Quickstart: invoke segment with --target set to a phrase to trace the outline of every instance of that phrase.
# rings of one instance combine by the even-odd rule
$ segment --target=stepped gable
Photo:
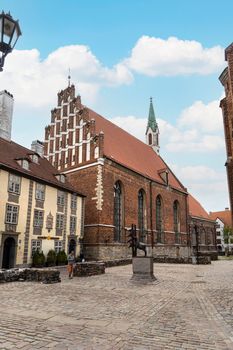
[[[189,214],[194,217],[205,218],[203,219],[212,220],[214,221],[207,212],[195,198],[190,194],[188,194],[188,200],[189,210]]]
[[[231,218],[231,210],[227,209],[223,211],[214,212],[210,212],[210,214],[209,214],[211,219],[216,221],[217,218],[219,218],[226,226],[231,227],[232,227]]]
[[[0,168],[4,168],[10,171],[16,172],[26,177],[32,178],[46,183],[52,186],[63,189],[68,190],[66,191],[77,193],[69,183],[63,183],[58,180],[55,175],[58,175],[58,171],[51,165],[49,161],[41,157],[36,153],[31,150],[24,147],[12,141],[8,141],[0,137]],[[24,169],[17,161],[25,159],[29,162],[29,170]],[[38,155],[38,163],[33,162],[30,157],[30,156],[34,154]],[[82,194],[78,193],[79,195],[83,196]]]
[[[186,193],[186,189],[176,177],[160,156],[156,154],[152,148],[122,129],[92,110],[88,108],[90,120],[95,118],[96,129],[96,133],[104,132],[104,155],[108,158],[120,164],[157,182],[164,184],[164,182],[159,174],[160,169],[168,169],[169,173],[168,178],[168,182],[172,187],[180,190]]]

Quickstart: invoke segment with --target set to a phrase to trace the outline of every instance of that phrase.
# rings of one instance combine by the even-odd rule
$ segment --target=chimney
[[[11,140],[12,121],[13,109],[14,100],[12,95],[8,92],[4,90],[0,92],[0,137],[1,137],[9,141]]]
[[[36,141],[32,141],[31,148],[31,150],[37,153],[37,155],[38,153],[40,157],[43,157],[44,155],[44,147],[43,142],[42,142],[38,140],[34,140]]]

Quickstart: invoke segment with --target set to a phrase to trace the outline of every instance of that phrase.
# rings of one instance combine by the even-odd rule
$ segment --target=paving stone
[[[15,282],[0,285],[0,349],[26,349],[99,350],[143,350],[148,349],[171,350],[233,350],[233,261],[216,261],[209,265],[200,266],[195,265],[155,264],[154,269],[158,283],[154,285],[133,285],[130,281],[132,274],[132,265],[107,268],[104,275],[83,278],[79,277],[69,280],[65,272],[61,273],[62,282],[58,284],[47,285],[30,282],[25,283]]]

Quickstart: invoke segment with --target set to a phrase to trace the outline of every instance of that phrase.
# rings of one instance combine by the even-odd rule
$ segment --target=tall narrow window
[[[5,223],[9,224],[13,224],[16,225],[18,221],[19,206],[14,205],[10,204],[6,204],[6,212]]]
[[[141,189],[138,193],[138,218],[139,236],[139,241],[143,242],[145,241],[146,229],[146,219],[145,200],[145,194],[144,190]]]
[[[45,199],[45,185],[38,183],[36,183],[36,187],[35,194],[36,199],[39,200],[44,201]]]
[[[9,176],[8,191],[10,192],[18,195],[19,193],[20,195],[20,185],[21,181],[20,177],[12,174],[9,174]]]
[[[149,140],[149,145],[152,145],[152,137],[151,132],[148,136]]]
[[[156,199],[156,223],[157,239],[157,243],[162,243],[162,232],[163,226],[162,209],[162,200],[160,195],[158,195]]]
[[[179,204],[177,200],[176,200],[173,205],[173,211],[174,225],[175,239],[175,243],[180,243],[180,226],[179,209]]]
[[[117,181],[114,186],[114,240],[119,242],[121,241],[121,237],[123,222],[123,208],[122,201],[123,203],[122,188],[121,183],[118,181]]]
[[[62,206],[66,205],[65,204],[65,193],[63,191],[59,191],[58,189],[57,196],[57,205]]]

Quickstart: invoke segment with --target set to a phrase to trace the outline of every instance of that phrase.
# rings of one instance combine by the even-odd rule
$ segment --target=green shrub
[[[32,260],[32,265],[35,267],[41,267],[45,266],[45,257],[43,251],[41,252],[38,250],[37,250],[33,253]]]
[[[48,251],[46,262],[47,266],[55,266],[56,264],[56,252],[53,250],[49,250],[49,253]]]
[[[57,265],[66,265],[67,263],[67,256],[64,250],[60,251],[57,254],[56,261]]]

